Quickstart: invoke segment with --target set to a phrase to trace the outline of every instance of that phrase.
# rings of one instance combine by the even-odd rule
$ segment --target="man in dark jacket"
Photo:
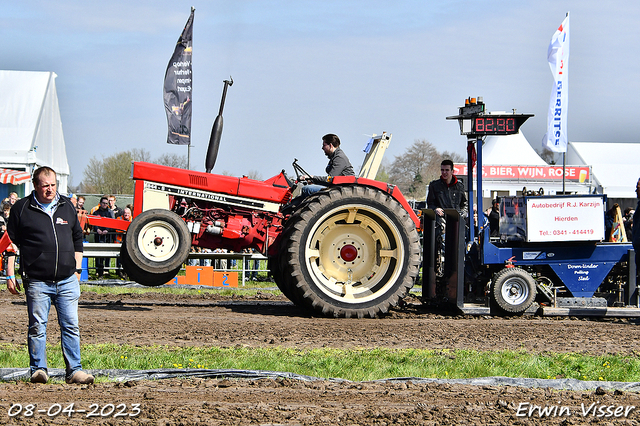
[[[632,244],[635,252],[636,260],[636,270],[640,278],[640,275],[640,216],[640,179],[638,179],[636,187],[636,193],[638,200],[638,204],[636,208],[635,212],[633,216],[633,223],[634,225],[632,229]]]
[[[440,179],[432,181],[429,185],[428,190],[427,203],[427,207],[434,210],[438,216],[443,217],[445,208],[455,208],[462,217],[467,217],[467,200],[464,186],[453,173],[453,161],[446,159],[441,162],[441,175]]]
[[[301,180],[306,180],[309,184],[302,188],[302,197],[307,196],[318,191],[328,184],[334,176],[355,176],[354,170],[348,158],[344,152],[340,147],[340,140],[336,134],[328,134],[322,137],[323,142],[322,149],[327,157],[329,158],[329,162],[325,170],[328,175],[322,176],[301,176]]]
[[[11,240],[19,250],[21,261],[21,273],[25,290],[29,318],[28,339],[28,348],[30,359],[31,383],[47,383],[48,377],[46,351],[46,330],[51,303],[55,305],[61,332],[61,345],[66,368],[66,383],[93,384],[94,377],[82,371],[80,356],[80,338],[78,320],[79,279],[83,256],[82,233],[75,208],[67,198],[59,195],[56,188],[56,174],[50,167],[41,167],[34,172],[33,179],[34,191],[28,196],[16,202],[12,208],[7,228]],[[7,268],[7,288],[13,294],[17,294],[21,289],[15,278],[15,258],[10,256]]]
[[[500,215],[499,208],[500,204],[498,199],[493,199],[492,203],[492,207],[488,216],[490,231],[490,237],[499,237],[499,227]]]
[[[436,249],[443,253],[445,245],[444,234],[445,236],[445,216],[444,209],[456,209],[461,217],[464,218],[468,215],[466,211],[467,203],[466,194],[464,190],[464,186],[453,173],[453,163],[450,159],[446,159],[441,162],[441,175],[440,179],[432,181],[428,186],[427,207],[435,211],[436,215],[436,223],[439,228],[440,233],[436,235],[437,241],[437,245]],[[436,272],[437,276],[442,277],[444,273],[443,264],[441,260],[441,255],[436,255]]]
[[[114,231],[113,229],[104,227],[94,226],[95,236],[95,243],[113,243],[115,238]],[[94,215],[108,218],[115,219],[114,212],[109,207],[109,199],[107,195],[102,196],[97,210],[92,214]],[[97,278],[102,278],[105,272],[104,267],[110,268],[111,258],[97,257],[95,261]]]

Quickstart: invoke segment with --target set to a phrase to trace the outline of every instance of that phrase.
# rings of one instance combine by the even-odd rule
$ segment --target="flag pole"
[[[563,195],[566,195],[565,180],[566,182],[566,149],[563,153]],[[566,19],[569,15],[569,12],[567,12],[565,17]],[[567,147],[568,145],[568,131],[567,133]]]
[[[187,170],[191,170],[190,166],[190,162],[191,144],[191,138],[189,138],[189,142],[187,148]],[[192,6],[191,9],[191,13],[194,13],[195,11],[195,7]]]
[[[564,193],[566,192],[565,188],[566,170],[566,153],[563,152],[563,191],[563,195],[567,195]]]
[[[563,153],[563,195],[566,195],[566,190],[565,186],[566,178],[566,149]],[[567,12],[565,17],[566,19],[569,15],[569,12]],[[568,132],[567,134],[567,146],[568,144]]]

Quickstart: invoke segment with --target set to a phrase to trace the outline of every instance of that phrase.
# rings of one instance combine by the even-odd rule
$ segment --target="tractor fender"
[[[110,228],[121,231],[126,231],[131,223],[131,222],[125,220],[110,218],[94,215],[86,215],[86,220],[90,226],[95,226],[107,228]]]
[[[400,203],[410,216],[417,228],[420,228],[420,220],[408,203],[398,186],[370,179],[357,177],[358,176],[336,176],[329,178],[329,183],[334,186],[339,185],[346,185],[353,184],[376,188],[390,195]]]

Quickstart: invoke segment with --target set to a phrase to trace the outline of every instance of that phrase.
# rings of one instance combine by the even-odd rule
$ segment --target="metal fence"
[[[205,266],[206,260],[210,260],[216,271],[242,273],[242,284],[244,287],[246,275],[261,272],[269,272],[265,265],[264,269],[260,268],[261,261],[266,261],[267,257],[261,254],[255,253],[224,253],[202,252],[190,252],[188,258],[190,260],[204,261],[202,265],[199,261],[197,266]],[[94,243],[84,242],[84,247],[83,256],[87,261],[83,263],[83,270],[85,263],[88,271],[88,264],[88,259],[103,258],[119,258],[120,255],[121,243]],[[228,267],[232,260],[240,261],[240,267],[236,269],[227,267],[223,268],[215,268],[215,261],[226,260]],[[117,270],[121,268],[105,265],[104,270]],[[246,266],[253,264],[253,269]],[[259,267],[255,268],[256,263]]]

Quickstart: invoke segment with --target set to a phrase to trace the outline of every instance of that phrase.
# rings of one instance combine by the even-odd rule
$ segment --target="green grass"
[[[83,345],[83,367],[87,369],[134,369],[183,368],[240,369],[280,371],[325,378],[341,378],[356,381],[372,380],[397,377],[452,378],[468,378],[494,376],[539,378],[569,378],[594,381],[640,381],[640,354],[624,356],[616,355],[592,356],[573,353],[558,353],[530,354],[523,351],[500,351],[482,352],[469,350],[367,349],[342,350],[338,349],[322,349],[306,350],[275,348],[243,348],[144,346],[101,344],[97,345]],[[118,294],[151,292],[177,294],[188,294],[212,292],[219,294],[249,294],[266,291],[265,287],[274,287],[275,283],[248,281],[244,289],[174,288],[163,286],[146,288],[81,285],[82,291]],[[0,344],[0,368],[24,367],[28,365],[28,355],[26,345]],[[49,365],[53,368],[64,367],[60,345],[48,348]]]
[[[191,288],[187,287],[180,288],[167,286],[149,287],[135,287],[113,286],[93,285],[84,283],[80,285],[81,291],[86,291],[101,294],[134,294],[157,293],[164,294],[193,295],[211,293],[222,295],[244,295],[248,296],[257,294],[258,292],[263,293],[282,294],[278,289],[272,290],[270,288],[277,288],[276,284],[272,282],[263,282],[247,281],[244,287],[239,283],[237,288],[231,287],[227,288],[217,287],[208,287],[204,286]]]
[[[363,381],[397,377],[447,378],[468,378],[494,376],[538,378],[570,378],[593,381],[640,381],[640,357],[618,355],[590,356],[573,353],[562,353],[529,354],[523,351],[505,351],[483,352],[468,350],[368,349],[318,349],[306,350],[279,348],[248,348],[137,346],[109,344],[82,345],[83,367],[87,369],[136,369],[181,368],[238,369],[279,371],[326,378],[339,378],[357,381]],[[0,368],[28,366],[28,353],[25,345],[0,344]],[[60,345],[48,347],[49,366],[60,368],[64,366]]]

